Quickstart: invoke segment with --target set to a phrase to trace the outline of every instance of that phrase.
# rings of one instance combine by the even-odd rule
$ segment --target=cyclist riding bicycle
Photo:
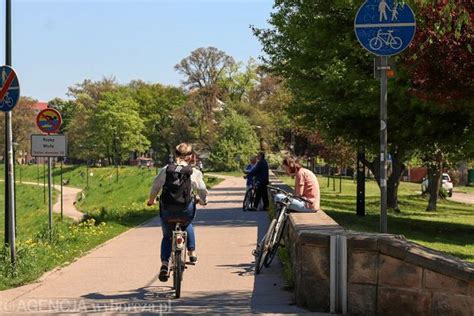
[[[191,144],[181,143],[176,148],[176,162],[169,164],[162,168],[154,179],[147,204],[150,206],[156,204],[156,198],[161,190],[160,203],[160,216],[162,225],[163,237],[161,244],[161,257],[162,265],[160,269],[159,278],[161,282],[166,282],[168,278],[168,268],[172,247],[172,233],[174,226],[173,219],[185,219],[189,220],[183,226],[187,233],[187,245],[188,255],[191,263],[197,263],[195,236],[192,222],[195,216],[196,208],[196,202],[202,205],[206,205],[208,192],[201,171],[191,166],[193,152]],[[198,194],[198,200],[193,196],[193,192]]]

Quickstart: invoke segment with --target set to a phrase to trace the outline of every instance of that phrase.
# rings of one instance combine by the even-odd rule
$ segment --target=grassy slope
[[[19,184],[16,186],[17,204],[16,211],[17,209],[17,238],[23,240],[35,235],[43,224],[48,222],[48,215],[47,206],[44,202],[43,188],[24,184]],[[0,204],[2,208],[0,211],[0,240],[4,241],[4,219],[5,215],[4,210],[4,182],[0,182]]]
[[[438,202],[438,210],[434,212],[425,212],[427,200],[419,195],[419,184],[401,183],[399,194],[399,205],[402,213],[389,212],[388,217],[388,229],[390,233],[405,235],[408,239],[418,243],[456,256],[474,263],[474,206],[444,200]],[[339,181],[336,179],[336,191],[333,191],[333,181],[327,188],[327,178],[319,178],[321,193],[321,205],[324,211],[347,229],[359,231],[377,232],[379,228],[379,200],[379,189],[374,181],[367,182],[366,189],[366,217],[355,217],[356,202],[355,198],[356,192],[356,184],[349,180],[343,180],[343,191],[339,193]],[[294,186],[294,180],[288,177],[281,177],[288,184]]]

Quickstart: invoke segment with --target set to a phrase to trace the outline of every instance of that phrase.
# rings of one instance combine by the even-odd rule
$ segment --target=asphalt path
[[[181,299],[174,299],[171,279],[164,284],[157,279],[160,265],[159,248],[162,235],[159,218],[155,218],[144,225],[134,228],[102,245],[68,266],[49,273],[36,283],[0,292],[0,314],[10,313],[17,314],[120,314],[145,313],[199,314],[302,313],[306,311],[295,305],[291,292],[285,290],[285,282],[281,276],[281,263],[276,261],[258,277],[254,273],[254,258],[251,253],[260,237],[264,234],[269,222],[267,212],[243,212],[241,207],[245,189],[244,179],[235,177],[227,177],[224,181],[212,189],[207,208],[199,208],[195,223],[199,264],[187,268],[184,274]]]

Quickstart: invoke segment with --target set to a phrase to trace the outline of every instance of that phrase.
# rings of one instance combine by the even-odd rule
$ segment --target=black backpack
[[[193,171],[191,166],[184,166],[173,164],[167,165],[166,174],[166,179],[161,196],[161,202],[165,207],[166,209],[175,210],[184,210],[191,201],[192,197],[191,175]]]

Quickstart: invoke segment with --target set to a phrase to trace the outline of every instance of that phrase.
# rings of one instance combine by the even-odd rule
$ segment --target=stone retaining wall
[[[408,241],[402,236],[372,233],[359,233],[345,230],[322,211],[316,213],[291,213],[287,231],[286,244],[290,252],[295,282],[295,293],[297,304],[313,311],[330,312],[330,235],[344,235],[347,239],[347,306],[349,315],[463,315],[470,316],[474,315],[474,265],[459,259]]]

